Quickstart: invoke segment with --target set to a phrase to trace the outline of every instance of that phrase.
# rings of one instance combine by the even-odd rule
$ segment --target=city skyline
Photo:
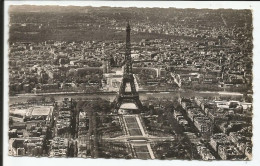
[[[9,97],[9,156],[33,156],[64,157],[145,159],[214,160],[252,160],[252,103],[253,99],[252,83],[253,49],[252,36],[252,14],[250,10],[239,10],[223,9],[219,10],[201,9],[169,9],[90,7],[54,7],[44,7],[12,6],[10,12]],[[121,104],[125,99],[127,104]],[[48,13],[42,9],[49,9]]]

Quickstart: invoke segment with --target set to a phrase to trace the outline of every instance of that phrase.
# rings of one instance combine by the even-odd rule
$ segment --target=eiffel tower
[[[120,87],[118,96],[116,97],[115,106],[115,110],[118,111],[118,110],[123,103],[134,103],[138,109],[138,110],[142,109],[142,105],[139,99],[139,95],[137,91],[136,90],[132,68],[131,52],[130,35],[131,28],[130,27],[130,26],[128,21],[126,28],[126,41],[125,60],[123,78]],[[130,85],[130,91],[126,91],[127,84],[128,85]]]

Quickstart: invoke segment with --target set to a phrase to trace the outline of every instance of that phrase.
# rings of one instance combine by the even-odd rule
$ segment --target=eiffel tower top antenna
[[[127,29],[129,27],[130,29],[130,22],[128,18],[127,20]]]

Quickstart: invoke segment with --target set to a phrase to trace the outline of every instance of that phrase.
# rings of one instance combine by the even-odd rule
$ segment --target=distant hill
[[[206,9],[187,9],[165,8],[142,8],[98,7],[85,6],[83,7],[73,6],[54,6],[16,5],[18,6],[11,5],[9,9],[10,19],[10,42],[21,41],[30,41],[39,42],[47,40],[124,40],[124,31],[112,29],[118,27],[124,27],[126,20],[130,20],[133,28],[138,24],[142,24],[149,27],[156,27],[158,24],[163,25],[173,25],[177,27],[188,28],[201,28],[210,29],[217,28],[221,26],[234,27],[243,27],[246,22],[250,26],[252,23],[252,15],[250,10],[242,10],[220,9],[216,10]],[[132,39],[138,41],[142,39],[166,38],[177,39],[181,36],[177,36],[155,33],[139,32],[132,35]],[[182,37],[183,39],[200,40],[200,38]],[[223,16],[226,20],[224,25],[222,18]]]

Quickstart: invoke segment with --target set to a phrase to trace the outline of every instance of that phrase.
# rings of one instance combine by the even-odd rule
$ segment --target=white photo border
[[[82,165],[101,165],[110,166],[122,165],[126,166],[139,165],[147,165],[151,166],[164,165],[177,165],[190,166],[191,164],[194,166],[206,166],[210,165],[215,166],[243,166],[245,165],[256,166],[260,165],[260,157],[258,157],[260,153],[260,129],[257,128],[260,127],[260,101],[259,103],[260,95],[260,84],[260,69],[260,2],[253,2],[229,1],[225,2],[215,1],[198,2],[192,1],[153,1],[5,1],[4,4],[4,89],[4,104],[3,117],[4,121],[3,132],[4,137],[3,142],[3,166],[12,166],[16,165],[23,166],[34,166],[59,165],[65,166]],[[9,22],[8,9],[10,5],[54,5],[67,6],[71,5],[76,6],[92,6],[97,7],[101,6],[122,7],[157,7],[166,8],[170,7],[183,8],[191,8],[204,9],[202,8],[217,9],[221,8],[228,9],[251,9],[253,14],[253,42],[254,46],[253,51],[253,63],[254,61],[253,70],[253,113],[254,113],[253,120],[253,157],[252,161],[202,161],[162,160],[141,160],[133,159],[129,160],[121,159],[97,159],[67,158],[48,158],[44,157],[40,158],[32,157],[16,157],[8,156],[8,78],[8,37],[9,31],[8,26]]]

